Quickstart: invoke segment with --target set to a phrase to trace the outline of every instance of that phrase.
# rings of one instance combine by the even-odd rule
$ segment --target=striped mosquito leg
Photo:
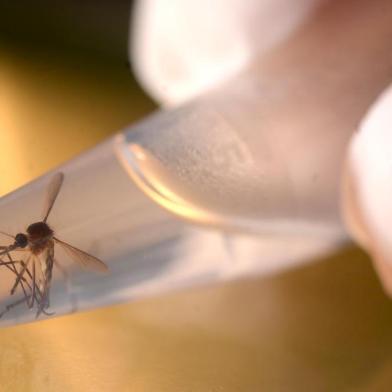
[[[6,255],[8,253],[14,250],[19,246],[15,244],[13,244],[11,245],[6,247],[2,246],[0,249],[0,256]]]
[[[41,293],[38,291],[36,291],[37,285],[35,279],[35,263],[33,266],[33,276],[30,272],[26,267],[26,272],[32,281],[32,285],[29,284],[27,280],[23,277],[21,278],[19,283],[22,289],[25,301],[30,309],[34,306],[34,299],[38,302],[41,300],[38,297],[39,294],[41,298]],[[7,256],[9,260],[7,264],[8,269],[9,269],[18,276],[18,272],[15,266],[16,263],[21,263],[23,267],[25,264],[23,261],[13,260],[8,252]],[[24,285],[25,283],[32,294],[28,295]],[[19,305],[21,302],[17,301]]]
[[[25,302],[26,302],[26,298],[22,298],[22,299],[16,301],[6,306],[4,310],[1,312],[0,313],[0,318],[1,318],[7,313],[15,307]],[[29,295],[27,298],[28,301],[29,297]]]
[[[25,272],[31,259],[30,255],[25,262],[21,269],[17,274],[17,277],[13,286],[11,290],[11,295],[13,295],[15,291]]]
[[[49,307],[49,299],[51,282],[54,263],[54,248],[52,247],[48,249],[45,261],[41,264],[42,272],[44,279],[42,289],[43,297],[38,309],[36,316],[37,319],[41,312]]]
[[[31,309],[34,305],[34,301],[36,297],[36,273],[35,262],[33,262],[32,267],[32,294],[29,301],[28,302],[28,307]]]
[[[15,265],[17,263],[21,263],[23,266],[24,262],[23,261],[17,260],[13,260],[10,255],[11,254],[7,253],[7,257],[9,261],[6,265],[6,267],[16,275],[18,275],[18,272]],[[24,297],[25,297],[26,301],[28,296],[25,287],[24,283],[25,284],[27,285],[29,290],[31,291],[31,286],[27,281],[25,278],[22,278],[20,282],[20,285],[22,289]]]

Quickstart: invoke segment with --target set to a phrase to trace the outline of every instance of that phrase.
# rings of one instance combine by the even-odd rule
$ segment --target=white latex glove
[[[230,0],[202,1],[184,0],[143,0],[138,2],[134,16],[131,53],[136,73],[147,91],[163,106],[175,106],[200,94],[209,88],[231,77],[252,62],[256,56],[261,56],[281,43],[317,12],[318,7],[334,1],[312,0]],[[348,149],[342,184],[342,208],[348,228],[354,239],[370,253],[387,291],[392,295],[392,240],[390,232],[392,217],[392,155],[389,151],[392,147],[392,89],[374,101],[370,111],[363,110],[363,120],[359,130],[353,137]],[[353,45],[355,53],[359,53],[357,46],[368,40],[374,40],[370,46],[378,54],[378,37],[391,35],[385,19],[390,15],[388,1],[379,0],[373,1],[369,0],[336,2],[341,9],[336,12],[336,18],[347,18],[348,30],[354,38]],[[356,21],[360,21],[361,12],[368,15],[369,26],[355,26]],[[385,84],[385,78],[381,81],[374,77],[375,90],[369,95],[378,96],[381,84]],[[373,18],[380,18],[379,29],[385,29],[377,35],[378,24]],[[346,67],[345,72],[358,72],[355,68]],[[369,66],[377,72],[377,64]],[[385,75],[385,63],[380,68]],[[350,20],[350,6],[354,12]],[[349,51],[341,56],[352,56]],[[330,65],[333,76],[334,62]],[[342,95],[346,92],[342,85]],[[323,35],[320,42],[326,39]]]
[[[366,115],[359,130],[353,137],[348,150],[346,168],[343,183],[343,206],[349,228],[354,237],[371,255],[384,286],[387,292],[392,296],[392,148],[392,88],[390,86],[374,104]]]
[[[252,62],[255,56],[262,54],[286,38],[323,0],[235,0],[140,0],[136,4],[131,25],[133,30],[130,35],[130,55],[135,73],[146,90],[163,106],[175,106],[203,92],[210,87],[230,77]]]

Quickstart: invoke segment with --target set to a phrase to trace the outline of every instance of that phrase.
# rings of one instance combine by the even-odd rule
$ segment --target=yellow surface
[[[392,304],[383,294],[367,257],[356,249],[348,249],[333,257],[275,277],[256,279],[178,293],[134,303],[0,330],[0,391],[161,391],[165,392],[302,391],[389,391],[392,384]],[[0,61],[0,193],[4,194],[96,143],[150,110],[152,106],[135,87],[127,69],[112,64],[92,65],[80,61],[76,65],[53,61],[50,54],[26,61],[30,54],[2,53]]]

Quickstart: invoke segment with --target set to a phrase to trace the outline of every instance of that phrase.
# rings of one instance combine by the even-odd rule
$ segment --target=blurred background
[[[76,1],[0,2],[0,144],[4,147],[0,158],[1,194],[5,193],[38,176],[107,137],[153,110],[154,106],[137,85],[130,70],[127,49],[131,2],[118,0],[112,2],[98,1]],[[14,170],[10,171],[10,161]]]
[[[2,391],[217,391],[388,391],[392,382],[392,303],[383,293],[368,258],[357,248],[349,246],[332,256],[277,275],[199,288],[123,305],[0,330],[0,375]],[[94,145],[154,110],[154,105],[137,84],[129,67],[127,49],[131,2],[122,0],[109,1],[42,1],[1,1],[0,7],[0,194],[4,195]]]

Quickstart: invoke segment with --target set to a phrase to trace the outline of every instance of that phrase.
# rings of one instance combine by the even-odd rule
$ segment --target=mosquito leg
[[[22,304],[25,302],[30,300],[30,296],[27,296],[27,298],[23,298],[16,301],[6,306],[4,310],[1,312],[0,313],[0,317],[1,319],[4,315],[17,306]],[[55,314],[52,312],[47,312],[47,311],[43,309],[41,312],[47,316],[51,316]]]
[[[36,271],[35,264],[33,261],[32,268],[32,294],[29,301],[28,302],[28,307],[31,309],[34,305],[34,301],[36,297]]]
[[[25,302],[26,300],[26,298],[22,298],[22,299],[16,301],[6,306],[4,310],[0,313],[0,318],[1,318],[7,313],[15,307]],[[27,297],[27,301],[29,298],[30,297]]]
[[[19,283],[23,277],[24,274],[27,268],[30,261],[30,257],[29,257],[22,266],[22,267],[18,274],[14,284],[11,290],[11,295],[13,295]]]
[[[25,300],[27,304],[30,309],[34,306],[34,299],[39,303],[42,297],[42,295],[37,286],[35,278],[35,262],[33,265],[33,276],[27,268],[26,273],[30,278],[32,282],[32,287],[23,276],[21,279],[20,284],[21,285]],[[28,287],[32,294],[27,296],[26,290],[23,283],[26,283]],[[9,269],[17,275],[17,271],[14,263]],[[48,316],[53,314],[44,311],[43,313]],[[24,266],[24,261],[14,261],[19,262]],[[11,256],[7,253],[9,260],[12,260]]]
[[[14,265],[22,262],[19,260],[17,260],[13,261],[15,260],[4,262],[6,261],[1,261],[0,259],[0,266],[5,266]]]
[[[30,271],[28,269],[26,270],[33,283],[34,297],[33,304],[35,300],[36,304],[37,303],[38,312],[42,313],[48,316],[50,316],[54,314],[53,312],[47,312],[46,309],[48,306],[47,296],[44,283],[40,282],[40,284],[37,283],[37,277],[32,275]],[[34,269],[35,267],[35,262],[34,264]]]
[[[31,291],[31,286],[24,277],[23,279],[21,279],[20,283],[19,283],[21,287],[23,294],[27,301],[28,293],[27,295],[27,290]],[[11,271],[17,275],[17,271],[14,265],[8,269],[12,270]],[[26,289],[25,284],[27,287],[28,288]]]
[[[26,298],[22,298],[6,306],[4,310],[1,312],[0,313],[0,317],[1,319],[4,315],[17,306],[23,304],[25,301],[26,303]],[[40,313],[42,313],[47,316],[51,316],[55,314],[54,312],[48,312],[44,309],[42,309]],[[29,297],[28,295],[27,300],[31,299]]]
[[[31,280],[33,285],[33,286],[23,277],[21,277],[20,282],[21,287],[24,294],[27,299],[27,294],[24,285],[25,284],[30,292],[32,292],[34,286],[34,295],[35,301],[39,302],[41,297],[42,297],[42,294],[39,289],[35,279],[27,267],[25,271],[25,272]],[[7,263],[6,267],[16,275],[18,276],[18,272],[15,266],[16,263],[20,263],[24,268],[25,264],[24,261],[20,260],[12,260],[14,261],[11,263]],[[10,261],[12,259],[8,253],[8,257]]]
[[[9,248],[11,247],[9,246],[0,246],[0,251],[9,250],[11,253],[11,251],[14,252],[29,252],[29,250],[27,249],[19,248],[11,249],[10,251]],[[6,252],[3,253],[6,254]]]
[[[3,262],[3,266],[4,265],[12,272],[16,275],[17,275],[17,270],[15,264],[17,263],[21,263],[23,266],[23,261],[19,260],[13,260],[10,255],[11,254],[7,253],[7,257],[9,261],[10,262]],[[31,286],[29,284],[25,278],[21,279],[20,283],[23,293],[23,294],[27,301],[27,294],[26,290],[24,286],[24,282],[27,285],[30,290],[31,290]]]
[[[17,275],[17,270],[15,266],[15,263],[21,263],[22,265],[24,264],[23,261],[14,261],[11,257],[9,253],[7,253],[8,261],[9,259],[10,264],[7,263],[6,267],[10,270]],[[22,279],[21,279],[20,283],[23,293],[23,294],[27,302],[27,293],[24,285],[25,282],[31,292],[31,287],[25,278],[24,278]]]
[[[46,283],[43,283],[42,287],[40,288],[41,294],[40,300],[38,303],[38,307],[36,315],[36,320],[40,315],[41,313],[48,314],[46,311],[46,310],[49,306],[49,299],[48,288],[46,287]],[[55,314],[53,313],[49,313],[49,315]]]
[[[33,281],[33,276],[29,269],[27,268],[25,272],[31,280],[35,285],[36,296],[36,300],[37,300],[37,296],[42,296],[42,294],[39,289],[38,284],[37,285],[35,278]],[[27,283],[30,290],[32,290],[32,286],[28,283],[24,277],[22,277],[21,280]],[[24,262],[22,262],[22,265],[24,265]]]
[[[39,287],[42,294],[40,303],[38,305],[38,310],[36,316],[37,319],[39,315],[44,309],[45,309],[49,307],[49,303],[48,292],[49,288],[48,287],[49,282],[46,277],[46,274],[48,267],[47,261],[43,262],[44,261],[40,260],[40,267],[42,278],[40,281],[40,285]]]
[[[26,272],[31,280],[32,280],[35,294],[34,295],[34,299],[37,304],[41,304],[44,299],[44,295],[38,286],[37,281],[36,283],[36,279],[37,278],[33,279],[33,276],[29,270],[30,269],[26,269]],[[44,309],[43,308],[42,312],[44,315],[51,316],[55,314],[54,312],[49,312]],[[31,286],[29,286],[29,287],[31,291],[33,290]]]
[[[38,307],[36,315],[36,320],[40,315],[42,313],[44,313],[44,315],[47,307],[48,309],[49,305],[49,299],[47,293],[44,292],[46,292],[48,291],[44,288],[40,290],[42,290],[45,294],[42,295],[41,300],[38,304]]]
[[[26,268],[25,272],[31,280],[33,286],[31,286],[27,280],[22,276],[19,283],[20,284],[23,292],[24,298],[18,300],[11,304],[6,307],[4,311],[0,313],[0,318],[15,307],[25,302],[26,302],[29,308],[33,307],[34,300],[39,304],[42,300],[43,296],[38,287],[34,275],[35,272],[33,268],[33,274]],[[15,265],[19,263],[24,267],[25,263],[21,260],[13,260],[8,252],[7,256],[9,261],[4,264],[10,271],[14,273],[18,276],[18,272]],[[42,310],[42,313],[48,316],[55,314],[45,311],[47,310]],[[25,286],[26,285],[31,294],[27,294]]]

